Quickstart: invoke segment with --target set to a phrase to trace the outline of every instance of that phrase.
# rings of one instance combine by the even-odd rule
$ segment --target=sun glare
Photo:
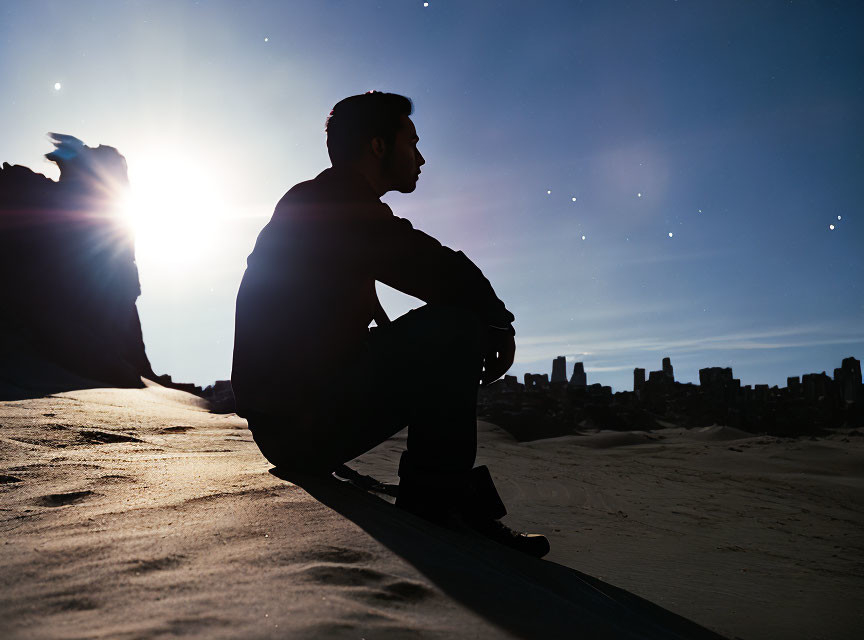
[[[136,259],[140,268],[192,268],[216,249],[213,245],[216,229],[224,217],[224,201],[220,193],[221,178],[195,158],[162,151],[157,154],[128,155],[130,194],[123,210],[135,234]]]

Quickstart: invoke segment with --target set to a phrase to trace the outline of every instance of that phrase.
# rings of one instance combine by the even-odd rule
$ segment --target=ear
[[[387,151],[387,145],[382,137],[374,137],[371,142],[373,154],[378,158],[382,158],[386,155]]]

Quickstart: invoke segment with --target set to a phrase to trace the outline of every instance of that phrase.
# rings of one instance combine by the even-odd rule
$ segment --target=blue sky
[[[629,390],[634,366],[657,370],[663,356],[671,356],[679,380],[696,381],[701,366],[732,366],[744,383],[783,384],[787,375],[834,369],[846,355],[864,356],[864,226],[861,203],[864,78],[863,8],[855,2],[711,2],[707,1],[487,2],[380,0],[277,2],[33,2],[0,2],[0,159],[57,175],[41,156],[51,149],[44,133],[55,130],[118,148],[127,157],[137,201],[138,257],[143,290],[139,306],[148,354],[157,372],[202,384],[229,377],[234,297],[256,236],[284,191],[328,166],[322,125],[331,106],[343,97],[375,88],[411,96],[426,166],[415,194],[385,196],[395,212],[476,261],[517,318],[517,361],[510,373],[549,372],[555,355],[584,361],[589,380]],[[421,303],[382,287],[382,301],[393,317]]]

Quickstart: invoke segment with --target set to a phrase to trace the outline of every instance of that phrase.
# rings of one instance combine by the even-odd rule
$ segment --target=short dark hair
[[[364,94],[351,96],[342,100],[335,105],[328,116],[325,127],[328,151],[331,161],[334,165],[351,161],[359,157],[365,146],[373,138],[382,137],[388,145],[392,145],[400,127],[402,116],[410,116],[413,112],[413,105],[410,99],[401,95],[376,91],[370,91]]]

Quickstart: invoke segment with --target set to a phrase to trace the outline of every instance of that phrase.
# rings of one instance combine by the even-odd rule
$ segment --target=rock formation
[[[91,382],[123,387],[141,386],[141,377],[155,378],[145,351],[136,303],[140,290],[132,233],[118,213],[128,185],[125,159],[116,149],[102,145],[92,149],[73,136],[51,134],[56,149],[45,157],[57,164],[62,174],[56,182],[23,166],[4,164],[0,170],[0,312],[0,390],[47,385],[39,376],[49,363],[56,380],[58,370]]]
[[[199,395],[208,400],[210,404],[210,408],[213,413],[231,413],[236,411],[236,404],[230,380],[218,380],[212,385],[207,386]],[[504,376],[506,378],[513,376]]]

